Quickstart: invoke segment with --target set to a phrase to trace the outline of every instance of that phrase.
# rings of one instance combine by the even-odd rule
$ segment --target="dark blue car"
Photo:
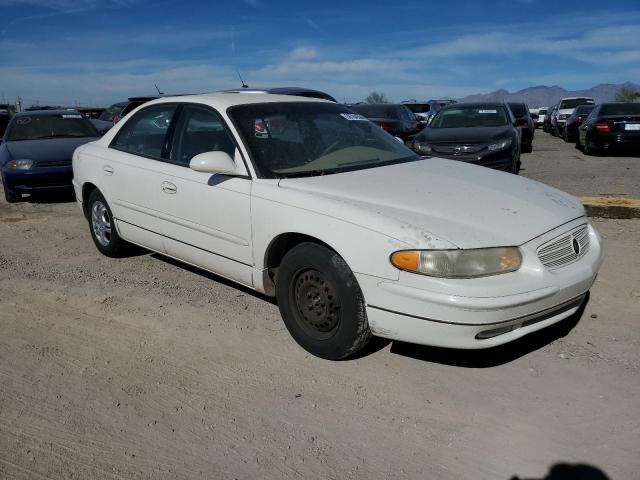
[[[43,110],[17,113],[10,122],[0,145],[0,164],[2,181],[6,200],[11,203],[21,200],[23,194],[31,194],[35,192],[63,189],[70,189],[72,185],[72,156],[75,149],[84,144],[98,139],[100,135],[90,121],[74,110]]]

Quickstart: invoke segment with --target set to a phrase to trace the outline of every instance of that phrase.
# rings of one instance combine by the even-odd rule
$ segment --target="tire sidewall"
[[[364,329],[368,332],[368,325],[363,297],[359,286],[352,272],[342,258],[335,252],[318,244],[304,243],[293,248],[284,258],[278,272],[276,284],[276,294],[280,311],[286,327],[298,344],[312,354],[325,359],[337,360],[349,356],[360,348],[357,339],[361,337]],[[312,337],[299,325],[296,315],[297,307],[292,295],[292,284],[299,271],[309,268],[321,272],[332,285],[341,303],[340,320],[333,335],[325,340],[319,340]]]

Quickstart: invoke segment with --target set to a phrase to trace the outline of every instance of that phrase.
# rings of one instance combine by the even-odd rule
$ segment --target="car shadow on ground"
[[[542,479],[526,478],[515,476],[512,477],[508,480],[609,480],[610,478],[606,473],[599,468],[591,465],[583,464],[577,464],[559,463],[552,466],[546,476]]]
[[[233,281],[199,268],[165,256],[154,252],[149,254],[151,257],[185,270],[217,283],[225,285],[247,294],[251,295],[261,300],[277,305],[275,298],[267,296]]]
[[[391,353],[429,362],[468,368],[489,368],[509,363],[521,357],[541,348],[558,339],[566,336],[579,322],[589,301],[589,293],[576,313],[564,320],[538,331],[532,333],[501,346],[477,350],[466,350],[424,346],[394,341],[390,349]]]

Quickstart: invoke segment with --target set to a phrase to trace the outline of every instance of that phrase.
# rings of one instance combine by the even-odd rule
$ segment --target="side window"
[[[233,158],[236,148],[221,116],[216,112],[206,107],[194,105],[185,105],[178,121],[171,153],[171,161],[188,166],[192,158],[201,153],[213,151],[223,151],[227,153]]]
[[[118,133],[111,145],[111,147],[130,153],[161,159],[163,156],[167,133],[173,117],[177,108],[176,104],[160,104],[145,109],[137,113],[134,117],[130,118]]]

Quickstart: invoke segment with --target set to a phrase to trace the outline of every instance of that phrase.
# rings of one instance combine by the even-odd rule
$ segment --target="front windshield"
[[[258,174],[265,178],[280,178],[322,175],[419,160],[418,156],[396,139],[362,116],[341,105],[317,102],[276,102],[242,105],[229,108],[228,113],[244,140],[252,156]]]
[[[430,126],[433,128],[455,128],[478,127],[492,127],[503,126],[508,123],[506,112],[502,106],[461,106],[459,107],[448,107],[440,111],[434,118]]]
[[[66,137],[99,137],[100,135],[90,121],[77,112],[68,112],[70,113],[38,115],[22,115],[15,117],[9,128],[7,135],[7,141],[33,140],[45,138]]]

